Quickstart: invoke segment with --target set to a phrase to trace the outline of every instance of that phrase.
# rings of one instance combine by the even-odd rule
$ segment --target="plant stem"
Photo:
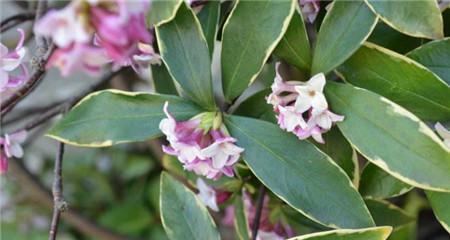
[[[263,205],[264,205],[264,199],[266,191],[265,185],[261,184],[259,191],[257,202],[256,211],[253,223],[252,230],[252,240],[256,240],[257,237],[260,224],[261,217]]]
[[[59,143],[58,152],[55,160],[54,169],[54,178],[52,190],[53,196],[53,214],[49,234],[49,240],[55,240],[56,238],[61,212],[66,211],[67,205],[63,198],[62,170],[62,164],[64,152],[64,143]]]

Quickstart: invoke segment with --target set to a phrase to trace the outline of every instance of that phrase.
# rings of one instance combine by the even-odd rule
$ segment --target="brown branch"
[[[63,198],[63,194],[62,171],[62,164],[64,152],[64,143],[59,142],[58,151],[55,161],[54,168],[54,178],[52,190],[53,196],[53,212],[51,224],[49,234],[49,240],[55,240],[56,238],[61,213],[67,209],[67,205]]]
[[[2,33],[18,25],[27,21],[33,20],[35,18],[35,14],[32,12],[23,12],[25,13],[20,13],[9,17],[3,20],[0,24],[0,32]]]
[[[18,91],[14,92],[12,96],[11,96],[3,102],[1,107],[0,118],[2,118],[15,107],[15,105],[19,102],[26,96],[32,92],[39,83],[40,83],[44,76],[46,71],[45,66],[55,47],[52,45],[46,52],[45,54],[36,57],[35,64],[37,68],[27,81]]]
[[[259,228],[261,218],[262,210],[264,204],[264,200],[266,189],[264,185],[262,184],[259,189],[259,193],[257,201],[256,211],[255,216],[253,221],[252,230],[252,240],[256,240]]]
[[[11,169],[10,173],[14,175],[18,182],[27,194],[33,199],[35,203],[50,209],[53,207],[53,200],[50,192],[40,181],[37,177],[28,171],[21,161],[17,159],[11,159],[10,164]],[[99,225],[90,219],[83,216],[74,209],[69,209],[62,214],[61,213],[61,218],[78,230],[82,233],[94,239],[111,240],[128,240],[133,238],[119,234]]]

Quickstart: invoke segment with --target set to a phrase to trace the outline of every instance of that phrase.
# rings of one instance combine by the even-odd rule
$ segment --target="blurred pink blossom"
[[[150,6],[150,2],[145,0],[137,1],[113,0],[75,0],[62,9],[49,11],[46,15],[35,24],[35,34],[50,37],[58,48],[54,53],[53,60],[47,66],[57,66],[65,77],[78,68],[82,69],[91,74],[96,74],[100,72],[102,66],[109,63],[113,63],[113,71],[125,66],[132,66],[138,73],[150,64],[160,63],[160,58],[151,45],[153,41],[153,33],[146,26],[145,16]],[[64,66],[67,62],[71,66]],[[82,61],[78,65],[76,61]]]
[[[20,159],[23,155],[23,150],[21,146],[21,145],[25,140],[27,135],[27,131],[20,131],[9,135],[5,133],[4,137],[0,137],[0,170],[0,174],[5,173],[8,169],[8,158],[15,157]]]
[[[26,54],[26,49],[23,45],[25,35],[23,29],[18,29],[19,34],[20,32],[20,37],[15,49],[13,51],[9,51],[7,47],[0,43],[0,94],[12,88],[20,87],[28,77],[28,72],[23,62],[24,58]],[[20,73],[17,75],[10,74],[18,68],[20,68]]]

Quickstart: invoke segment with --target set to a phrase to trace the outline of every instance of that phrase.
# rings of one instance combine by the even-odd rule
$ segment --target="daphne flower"
[[[23,29],[18,29],[19,34],[20,32],[20,37],[15,50],[10,52],[7,47],[0,43],[0,92],[4,92],[8,89],[17,87],[23,84],[24,80],[28,77],[28,73],[26,68],[23,63],[24,58],[26,54],[26,49],[23,45],[25,35]],[[11,75],[11,73],[18,68],[19,66],[22,72],[18,75]]]
[[[320,0],[299,0],[299,3],[303,17],[305,18],[307,22],[311,23],[315,23],[314,22],[320,9]]]
[[[74,1],[64,8],[60,10],[51,10],[44,15],[40,20],[35,23],[34,30],[35,34],[48,37],[51,37],[56,46],[60,48],[65,48],[74,43],[80,43],[87,44],[92,38],[92,29],[86,24],[85,15],[80,13],[81,10],[80,1]]]
[[[167,138],[169,145],[162,148],[164,152],[171,155],[176,156],[183,165],[186,170],[195,172],[196,174],[205,176],[210,179],[217,179],[224,174],[228,176],[234,176],[233,166],[238,160],[243,150],[235,145],[236,139],[232,138],[227,132],[224,125],[221,122],[217,127],[212,126],[217,117],[215,113],[204,113],[194,117],[186,121],[177,122],[168,110],[168,103],[166,102],[164,106],[164,111],[167,117],[161,120],[159,128]]]
[[[278,123],[281,129],[294,133],[299,139],[303,140],[311,137],[316,141],[320,143],[325,143],[321,135],[331,129],[333,123],[343,121],[344,117],[333,113],[328,110],[328,104],[324,95],[323,90],[326,83],[325,76],[321,73],[314,76],[307,82],[293,81],[283,81],[278,71],[278,63],[276,66],[277,73],[272,86],[272,92],[267,98],[267,102],[274,106],[274,110],[277,115]]]
[[[325,77],[322,72],[312,77],[310,80],[303,84],[296,86],[295,85],[295,89],[299,94],[295,103],[295,107],[297,111],[302,113],[306,111],[311,108],[319,110],[325,110],[328,106],[327,102],[323,93],[322,93],[326,82]]]
[[[48,60],[47,67],[55,66],[59,68],[63,76],[69,76],[73,72],[80,69],[83,70],[89,74],[94,76],[99,74],[101,71],[102,66],[103,66],[110,61],[104,50],[100,48],[84,44],[74,44],[67,48],[56,49]]]
[[[444,145],[449,149],[450,149],[450,131],[445,128],[441,123],[436,123],[435,126],[435,128],[440,137],[443,138]]]
[[[3,138],[1,136],[0,139],[1,150],[0,155],[0,173],[3,173],[7,171],[8,167],[8,158],[15,157],[20,159],[23,155],[23,150],[21,146],[21,144],[25,141],[27,133],[26,131],[19,131],[21,132],[14,133],[10,135],[6,134]]]
[[[234,144],[237,140],[235,138],[223,136],[219,131],[213,130],[212,129],[211,134],[215,140],[212,144],[207,147],[202,149],[201,152],[202,157],[207,158],[211,158],[213,167],[217,169],[222,168],[226,166],[231,166],[239,160],[240,155],[245,149],[238,147]]]
[[[278,123],[282,129],[284,129],[289,132],[295,131],[294,130],[299,127],[301,128],[305,128],[308,126],[303,118],[302,113],[296,111],[295,107],[291,106],[287,106],[285,107],[279,106],[278,108],[279,112]]]
[[[197,187],[199,191],[197,195],[202,202],[212,210],[218,212],[219,210],[217,203],[216,196],[216,192],[213,188],[209,186],[200,178],[198,178],[196,182]]]

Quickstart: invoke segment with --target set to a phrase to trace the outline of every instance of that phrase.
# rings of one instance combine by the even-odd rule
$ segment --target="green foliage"
[[[169,72],[173,78],[181,87],[186,95],[201,106],[203,106],[208,109],[213,110],[215,107],[212,89],[211,76],[211,62],[207,43],[199,22],[192,10],[182,3],[175,17],[172,21],[160,25],[156,27],[156,32],[158,40],[158,44],[162,58],[167,67]]]
[[[375,26],[377,19],[375,15],[370,10],[363,1],[335,1],[332,5],[324,19],[317,37],[317,42],[312,63],[312,73],[315,74],[320,72],[327,73],[332,70],[343,62],[355,51],[356,51],[369,35]]]
[[[177,181],[166,173],[164,171],[161,176],[161,187],[160,206],[162,222],[169,238],[173,240],[184,239],[212,240],[216,239],[220,239],[220,237],[213,220],[204,206],[194,194],[181,183]]]
[[[332,108],[338,113],[346,116],[345,121],[338,123],[339,128],[354,147],[370,161],[400,180],[414,186],[425,189],[441,191],[450,191],[450,154],[441,141],[428,127],[415,116],[406,110],[385,98],[371,92],[345,84],[329,83],[325,91]],[[427,169],[426,173],[422,169]]]
[[[140,144],[127,144],[108,149],[83,151],[66,159],[69,170],[64,169],[66,178],[82,184],[68,187],[70,196],[104,226],[131,237],[158,239],[220,239],[219,228],[225,239],[233,229],[238,239],[250,240],[251,217],[244,206],[241,192],[246,192],[255,201],[260,184],[268,188],[265,197],[271,201],[264,209],[273,225],[276,221],[293,228],[298,236],[292,239],[398,240],[415,238],[420,209],[432,207],[437,219],[448,232],[450,223],[450,153],[442,141],[430,127],[438,121],[447,126],[450,121],[450,39],[442,37],[444,28],[441,14],[434,0],[408,1],[378,0],[320,2],[321,9],[315,23],[310,23],[296,0],[277,0],[200,1],[190,5],[180,0],[152,1],[152,10],[146,15],[149,28],[155,27],[157,49],[163,61],[163,65],[151,66],[154,93],[103,90],[86,96],[49,130],[48,136],[75,147],[105,147],[123,143],[144,142]],[[205,112],[211,117],[207,125],[224,123],[223,131],[228,133],[244,151],[234,168],[235,176],[231,178],[223,176],[218,180],[204,180],[218,193],[232,196],[220,203],[220,212],[211,215],[196,193],[198,175],[185,169],[176,157],[162,154],[155,146],[168,144],[159,129],[160,121],[166,117],[162,107],[169,102],[169,111],[177,121],[183,121]],[[345,117],[323,135],[324,144],[303,140],[280,128],[279,110],[268,103],[267,97],[274,91],[275,64],[281,62],[283,80],[298,85],[317,73],[325,73],[327,81],[324,92],[330,111]],[[225,208],[234,206],[234,228],[221,222]],[[105,156],[113,163],[110,172],[99,172],[94,165]],[[6,223],[5,238],[11,238],[12,227]],[[420,195],[413,188],[424,189],[429,203]],[[307,111],[301,115],[306,119],[314,113]],[[91,198],[82,199],[87,191]],[[160,180],[156,178],[163,169]]]
[[[243,154],[243,158],[255,175],[273,192],[296,209],[313,220],[329,226],[353,228],[374,226],[373,221],[365,205],[348,177],[333,161],[310,143],[305,141],[297,141],[295,136],[280,130],[277,126],[267,122],[248,118],[231,116],[226,118],[226,123],[231,135],[237,138],[240,146],[246,149]],[[322,209],[327,209],[326,213]]]
[[[258,1],[238,0],[224,26],[222,37],[222,52],[221,56],[222,72],[222,81],[225,98],[227,102],[230,102],[240,95],[257,76],[266,61],[287,29],[291,18],[294,12],[294,0],[284,1],[272,0]]]

